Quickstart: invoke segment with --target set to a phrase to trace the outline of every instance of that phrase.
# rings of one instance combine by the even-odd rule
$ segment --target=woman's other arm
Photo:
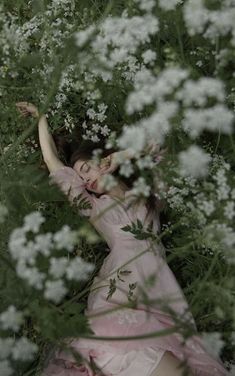
[[[28,116],[30,115],[38,119],[38,123],[39,139],[40,145],[42,152],[43,158],[50,172],[53,172],[64,166],[63,162],[59,158],[55,143],[51,134],[50,135],[47,119],[43,113],[40,117],[37,107],[32,104],[27,102],[18,102],[16,105],[23,116]]]

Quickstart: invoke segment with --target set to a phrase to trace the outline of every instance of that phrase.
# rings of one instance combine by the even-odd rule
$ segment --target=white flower
[[[93,125],[92,123],[92,131],[94,132],[98,132],[100,129],[100,125],[98,123],[94,123]]]
[[[91,119],[95,119],[96,117],[96,113],[94,109],[93,108],[89,108],[91,109],[88,109],[86,113],[87,113],[88,117]]]
[[[155,165],[155,163],[153,161],[151,156],[149,155],[147,155],[143,157],[138,159],[136,162],[137,166],[141,169],[149,168],[153,168]]]
[[[213,201],[211,200],[206,200],[208,201],[203,201],[197,206],[203,211],[204,211],[207,216],[210,216],[215,210],[215,205]]]
[[[8,210],[6,206],[0,203],[0,223],[3,223],[5,220],[6,215],[7,217],[8,211]]]
[[[125,126],[124,125],[122,134],[117,141],[118,145],[120,149],[128,149],[128,148],[132,149],[134,153],[138,153],[142,151],[145,146],[145,132],[143,128],[135,126]]]
[[[26,237],[26,233],[24,228],[16,228],[11,232],[8,245],[12,258],[17,260],[20,256],[21,251],[25,248],[27,240]]]
[[[36,250],[46,256],[50,255],[50,251],[53,247],[53,238],[52,233],[47,233],[45,234],[40,234],[35,237],[35,245],[34,243],[35,250]]]
[[[4,359],[10,356],[14,342],[14,340],[13,339],[8,337],[9,338],[0,338],[0,359]]]
[[[61,278],[64,274],[69,261],[68,260],[68,259],[64,257],[56,258],[52,257],[54,258],[50,258],[50,264],[49,273],[55,278]]]
[[[67,293],[67,289],[64,285],[64,282],[61,280],[51,281],[47,280],[45,284],[45,289],[44,294],[45,298],[52,301],[56,303],[59,303],[66,294]]]
[[[235,189],[234,187],[231,191],[231,197],[234,201],[235,199]]]
[[[235,211],[234,209],[235,205],[233,201],[228,201],[225,206],[224,209],[224,215],[227,219],[232,220],[235,215]]]
[[[165,10],[165,11],[174,10],[177,5],[182,3],[184,1],[182,0],[159,0],[159,7]]]
[[[154,62],[152,61],[156,60],[156,57],[157,55],[155,51],[149,49],[147,50],[141,55],[143,59],[145,64],[152,63]]]
[[[142,195],[146,197],[148,197],[150,193],[151,187],[147,185],[144,178],[143,177],[139,177],[134,183],[134,186],[130,192],[131,192],[136,195]]]
[[[130,161],[128,160],[126,160],[121,166],[119,171],[120,175],[127,177],[129,177],[134,171],[133,167]]]
[[[184,6],[183,10],[184,18],[185,23],[189,33],[191,36],[196,34],[197,33],[202,33],[207,22],[209,18],[209,11],[208,9],[204,7],[203,0],[189,0]]]
[[[28,361],[33,359],[35,354],[38,350],[38,346],[37,345],[33,343],[25,337],[21,337],[15,344],[12,350],[12,358],[15,360]]]
[[[214,44],[216,39],[221,36],[225,36],[229,33],[231,33],[231,42],[234,47],[235,43],[234,16],[234,5],[232,2],[226,1],[221,2],[220,9],[215,10],[211,10],[207,9],[205,3],[201,0],[189,0],[184,7],[184,20],[186,24],[189,34],[192,35],[203,32],[203,37],[210,39]]]
[[[147,144],[152,141],[156,141],[156,143],[163,144],[166,136],[170,130],[170,125],[169,121],[166,116],[162,113],[155,111],[147,118],[142,119],[140,122],[141,126],[145,129],[145,136],[148,140]]]
[[[101,187],[106,189],[107,191],[111,189],[117,185],[117,181],[113,175],[111,174],[104,174],[106,175],[102,175],[100,181],[100,185]]]
[[[134,0],[135,3],[138,3],[139,8],[142,10],[150,12],[156,4],[155,0]]]
[[[226,108],[223,104],[219,104],[209,108],[203,109],[189,109],[185,110],[184,117],[182,124],[184,130],[188,133],[191,138],[195,138],[205,129],[213,132],[217,131],[221,132],[225,134],[230,134],[232,131],[232,125],[234,120],[234,116],[232,112]]]
[[[10,329],[17,332],[20,328],[23,322],[23,316],[22,312],[16,310],[15,306],[12,305],[8,307],[8,308],[6,311],[0,314],[0,321],[2,329],[6,330],[9,329]]]
[[[83,47],[84,45],[88,40],[91,36],[95,30],[95,27],[92,25],[87,28],[87,29],[79,31],[79,32],[74,33],[75,38],[76,42],[76,45],[80,47]]]
[[[221,351],[225,343],[221,338],[221,333],[217,332],[212,332],[214,333],[203,333],[201,337],[202,337],[203,342],[206,349],[211,355],[215,357],[219,357]]]
[[[2,360],[4,361],[0,361],[0,375],[3,376],[11,376],[13,373],[13,369],[12,369],[8,360]]]
[[[217,99],[217,101],[222,102],[225,100],[225,87],[224,83],[220,80],[209,77],[202,77],[198,81],[188,80],[184,83],[182,88],[176,93],[176,98],[183,101],[184,106],[196,105],[203,106],[207,105],[207,100],[212,97]]]
[[[167,100],[169,103],[169,99],[165,97],[173,93],[178,86],[189,76],[189,72],[181,69],[177,67],[173,68],[167,68],[160,73],[156,78],[153,73],[144,66],[136,73],[134,81],[134,86],[135,90],[132,90],[128,96],[125,104],[125,108],[126,112],[130,115],[137,111],[141,111],[144,107],[144,106],[149,105],[155,102],[157,104],[163,103]],[[171,115],[167,116],[167,110],[164,114],[168,119]]]
[[[100,138],[96,135],[92,135],[91,137],[91,141],[95,143],[100,141]]]
[[[35,233],[37,233],[39,230],[40,226],[44,221],[45,223],[45,219],[40,212],[36,212],[36,211],[25,216],[24,220],[24,224],[23,229],[26,231],[31,231]]]
[[[110,130],[107,125],[105,125],[100,128],[100,133],[105,136],[109,135],[111,131]]]
[[[227,200],[229,197],[230,189],[231,189],[227,182],[225,167],[222,167],[217,170],[217,172],[213,175],[213,179],[217,182],[217,190],[216,188],[217,197],[219,201],[223,200]]]
[[[70,280],[75,279],[73,280],[80,281],[85,280],[89,277],[89,273],[93,271],[95,266],[92,264],[84,261],[81,257],[77,256],[72,260],[70,262],[68,266],[67,265],[66,274],[67,278]]]
[[[25,262],[19,261],[16,266],[16,272],[19,277],[26,280],[29,285],[39,290],[43,288],[43,284],[42,283],[44,280],[46,276],[45,273],[40,272],[36,267],[30,267],[26,266]]]
[[[61,229],[61,230],[55,233],[53,237],[55,243],[55,247],[58,249],[62,249],[64,248],[68,250],[68,251],[72,251],[77,241],[77,233],[76,231],[72,231],[68,225],[64,225]]]
[[[180,171],[180,175],[185,176],[190,175],[196,178],[206,176],[208,172],[208,165],[211,159],[211,156],[203,151],[204,150],[195,145],[191,145],[188,149],[187,151],[183,151],[179,153]]]

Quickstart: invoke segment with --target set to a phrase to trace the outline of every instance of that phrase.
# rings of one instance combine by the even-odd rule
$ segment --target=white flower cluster
[[[10,358],[14,361],[28,361],[33,360],[35,354],[38,350],[38,346],[32,342],[26,337],[22,337],[18,339],[14,339],[10,337],[5,338],[0,338],[0,372],[1,376],[10,376],[15,372],[11,366]]]
[[[100,141],[100,137],[98,135],[99,131],[103,136],[107,136],[110,134],[110,130],[108,126],[106,125],[101,125],[98,123],[103,123],[104,121],[107,117],[108,116],[104,114],[108,106],[103,103],[100,104],[98,104],[98,109],[97,113],[94,109],[95,108],[90,108],[87,110],[87,114],[89,118],[97,122],[93,123],[89,128],[89,130],[85,120],[82,125],[82,126],[85,131],[85,134],[83,135],[83,139],[90,139],[94,142],[98,142]]]
[[[183,11],[184,15],[184,19],[189,33],[192,36],[196,34],[203,34],[204,37],[210,39],[214,44],[217,37],[229,35],[231,32],[231,42],[235,47],[235,27],[234,23],[235,9],[235,4],[230,1],[222,1],[220,9],[216,10],[209,10],[206,6],[204,0],[190,0],[185,3]]]
[[[149,105],[153,103],[160,104],[165,101],[165,97],[173,93],[178,86],[187,78],[189,73],[185,70],[176,67],[174,68],[167,68],[160,73],[156,78],[151,71],[145,67],[143,67],[135,74],[134,85],[134,90],[129,94],[125,105],[127,114],[130,115],[135,112],[143,110],[145,105]]]
[[[223,341],[221,337],[221,333],[217,332],[209,333],[203,332],[201,336],[204,345],[209,354],[210,354],[216,358],[219,358],[219,356],[223,347],[224,347],[225,342]]]
[[[121,166],[119,171],[120,175],[127,177],[131,176],[133,174],[134,170],[132,163],[128,159],[124,161]]]
[[[145,180],[141,175],[134,183],[134,187],[129,191],[133,194],[139,196],[143,195],[144,197],[148,197],[150,195],[151,187],[147,185]]]
[[[145,65],[150,64],[151,66],[154,65],[154,61],[155,61],[157,56],[156,52],[150,49],[149,49],[145,51],[144,51],[141,56],[142,56],[143,60],[143,61]]]
[[[68,113],[67,113],[64,120],[64,125],[67,130],[71,133],[74,128],[75,128],[74,120],[70,114]]]
[[[126,12],[124,11],[121,17],[114,17],[108,16],[99,27],[97,34],[92,40],[91,45],[93,52],[107,69],[105,70],[102,68],[90,64],[89,69],[97,76],[101,76],[104,81],[112,79],[112,75],[111,71],[117,64],[126,63],[129,61],[130,56],[135,54],[139,46],[150,41],[150,36],[156,34],[159,29],[157,18],[148,13],[143,16],[136,16],[128,18]],[[94,31],[94,26],[92,25],[85,30],[79,31],[74,34],[76,42],[79,47],[85,42]]]
[[[234,116],[233,112],[228,109],[224,104],[219,104],[212,107],[204,109],[189,109],[185,110],[184,117],[182,122],[182,126],[192,139],[196,137],[204,130],[215,131],[220,132],[226,134],[232,134],[232,127],[234,120]]]
[[[92,36],[96,30],[95,26],[93,25],[88,26],[85,30],[81,30],[75,33],[74,35],[77,47],[83,47]]]
[[[215,174],[213,175],[213,179],[216,181],[217,185],[216,194],[217,192],[217,198],[219,201],[226,200],[229,198],[229,194],[231,189],[227,181],[226,172],[226,170],[230,169],[230,166],[227,164],[223,165],[225,166],[219,168]]]
[[[106,175],[102,175],[100,180],[100,184],[102,188],[104,188],[108,191],[113,188],[117,185],[117,179],[111,174],[104,174]]]
[[[56,16],[60,13],[63,12],[64,17],[69,16],[73,16],[74,14],[75,4],[73,1],[69,0],[52,0],[52,1],[47,7],[46,15],[50,17],[53,15]]]
[[[16,310],[15,306],[13,305],[12,305],[8,307],[8,309],[0,314],[0,325],[1,329],[6,330],[10,329],[16,332],[20,329],[20,327],[23,322],[23,316],[22,312]]]
[[[161,9],[165,11],[169,11],[175,9],[175,7],[183,2],[183,0],[158,0],[158,4]],[[151,12],[156,5],[157,2],[154,0],[134,0],[138,5],[139,9],[140,9],[147,12]]]
[[[9,251],[12,257],[16,262],[16,272],[18,276],[26,281],[31,286],[39,290],[45,289],[44,294],[45,298],[53,301],[57,303],[64,297],[67,291],[63,280],[57,279],[66,275],[68,280],[72,280],[81,281],[87,279],[90,272],[94,270],[94,265],[86,262],[79,257],[76,257],[70,260],[63,257],[59,258],[51,257],[51,251],[65,249],[70,252],[74,249],[74,245],[78,242],[78,231],[71,230],[69,226],[65,225],[58,231],[54,233],[37,234],[33,240],[27,240],[27,232],[38,233],[41,224],[46,220],[39,212],[33,212],[24,217],[24,224],[21,228],[17,228],[11,233],[9,241]],[[46,273],[40,271],[38,264],[39,254],[49,258],[50,265],[49,269],[50,279],[45,280],[48,277]],[[1,317],[0,321],[5,319]],[[50,280],[54,278],[57,280]]]
[[[147,12],[151,12],[156,4],[155,0],[134,0],[135,3],[138,4],[139,9],[140,9]]]
[[[11,49],[13,49],[16,56],[21,57],[29,51],[30,46],[28,40],[36,33],[37,33],[42,23],[42,17],[38,16],[35,16],[29,20],[31,21],[25,22],[22,26],[19,22],[19,16],[13,15],[9,12],[5,12],[1,6],[0,11],[0,22],[4,25],[1,29],[0,40],[2,50],[2,54],[5,60],[5,65],[9,67],[12,65],[11,58]],[[11,71],[11,75],[16,77],[19,73]]]
[[[225,91],[225,87],[224,83],[220,80],[208,77],[202,77],[198,81],[194,81],[189,79],[185,82],[180,90],[176,94],[176,99],[181,100],[184,106],[196,105],[201,106],[206,106],[208,98],[215,98],[218,102],[222,102],[226,99]]]
[[[4,204],[0,203],[0,224],[4,222],[6,217],[8,214],[8,209]]]
[[[178,158],[179,158],[180,168],[180,173],[183,177],[184,176],[190,175],[196,178],[204,177],[207,175],[208,171],[209,163],[211,160],[211,156],[202,149],[196,145],[192,145],[185,151],[180,152]]]
[[[140,70],[141,65],[138,61],[136,57],[131,55],[127,60],[126,64],[125,69],[126,70],[122,71],[121,76],[126,80],[133,82],[135,77],[136,72]],[[151,57],[150,55],[150,53],[147,54],[147,56],[145,56],[145,51],[142,55],[142,57],[144,61],[145,64],[147,64],[153,65],[154,59],[153,53]],[[122,68],[118,67],[119,70]],[[151,58],[151,62],[150,59],[150,57]]]
[[[144,129],[140,127],[136,126],[128,126],[124,125],[122,135],[118,138],[117,143],[119,148],[124,150],[125,149],[132,149],[134,154],[138,154],[139,153],[144,149],[146,142],[146,137]]]
[[[177,114],[179,107],[179,102],[183,102],[184,108],[182,127],[193,140],[204,130],[220,132],[231,135],[233,123],[235,118],[233,112],[227,108],[224,104],[226,97],[224,85],[220,80],[207,77],[202,78],[197,81],[187,79],[189,74],[188,72],[179,68],[166,68],[156,78],[151,71],[145,67],[136,72],[134,79],[134,90],[128,95],[125,106],[126,112],[129,115],[143,110],[146,105],[156,104],[156,110],[147,118],[143,119],[137,123],[124,128],[120,140],[120,145],[131,147],[135,150],[140,152],[139,140],[142,140],[142,146],[151,140],[158,140],[159,144],[163,143],[166,135],[171,129],[170,120]],[[200,107],[206,105],[212,97],[217,103],[208,108],[194,108],[195,105]],[[135,133],[135,127],[137,127],[136,132],[138,138],[132,139],[132,146],[130,136]],[[168,100],[169,95],[173,95],[178,102]],[[145,130],[139,130],[141,126]],[[137,139],[137,145],[133,142]],[[131,128],[130,132],[127,128]]]
[[[208,218],[215,210],[216,209],[215,204],[213,200],[207,200],[206,196],[205,198],[204,196],[202,200],[199,200],[199,197],[197,197],[197,205],[199,209],[205,213]]]
[[[35,354],[38,350],[38,346],[30,341],[29,339],[24,336],[16,339],[9,337],[0,338],[0,376],[8,376],[13,375],[14,371],[11,365],[11,360],[16,361],[29,361],[33,359]],[[19,331],[20,327],[23,323],[23,313],[17,310],[14,305],[10,305],[5,311],[0,313],[0,326],[1,330],[11,330],[15,332]]]
[[[148,143],[155,140],[157,143],[161,144],[164,142],[166,135],[171,129],[170,120],[177,113],[178,105],[176,102],[166,100],[166,96],[172,94],[175,90],[188,75],[188,72],[185,71],[178,68],[170,68],[166,69],[156,78],[149,69],[142,67],[141,70],[136,73],[134,81],[134,91],[131,92],[128,97],[125,105],[127,114],[130,115],[135,112],[143,110],[145,105],[149,105],[155,102],[157,109],[148,118],[144,118],[132,125],[123,127],[122,133],[117,142],[120,148],[131,148],[137,155],[146,147]]]
[[[186,216],[186,223],[190,226],[192,221],[201,227],[204,233],[204,241],[209,243],[209,248],[213,250],[217,248],[222,249],[228,262],[235,262],[233,247],[235,243],[235,232],[230,225],[234,220],[234,202],[235,190],[231,188],[233,181],[228,182],[229,174],[225,175],[230,171],[230,165],[217,155],[213,155],[209,168],[209,173],[206,179],[199,180],[190,176],[173,178],[174,185],[170,186],[164,195],[168,206]],[[224,224],[220,223],[223,218]],[[227,221],[229,225],[225,224]]]
[[[175,9],[177,5],[182,4],[183,2],[183,0],[159,0],[159,4],[160,8],[166,11],[169,11]]]
[[[225,206],[224,209],[224,214],[225,218],[229,219],[227,220],[232,220],[235,216],[235,205],[234,201],[228,201]]]
[[[173,186],[170,186],[166,195],[167,202],[169,206],[170,207],[180,212],[181,211],[184,209],[184,197],[188,195],[188,189],[186,188],[181,188],[183,189]]]

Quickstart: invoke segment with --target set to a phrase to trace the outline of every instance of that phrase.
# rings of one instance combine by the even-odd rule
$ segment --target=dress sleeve
[[[75,170],[70,167],[64,166],[63,167],[58,169],[59,170],[54,171],[49,174],[49,184],[56,184],[64,194],[68,196],[69,201],[73,204],[77,206],[79,211],[82,215],[90,217],[93,208],[95,204],[94,197],[86,191],[85,186],[83,181],[76,172]]]

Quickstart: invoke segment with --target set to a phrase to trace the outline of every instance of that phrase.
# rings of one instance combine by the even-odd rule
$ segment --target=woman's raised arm
[[[59,158],[55,143],[51,134],[50,135],[47,119],[43,113],[40,117],[37,107],[32,104],[27,102],[18,102],[16,105],[23,116],[28,116],[30,115],[38,119],[38,123],[39,139],[40,145],[42,152],[44,161],[46,164],[50,172],[53,172],[65,165],[62,162]]]

